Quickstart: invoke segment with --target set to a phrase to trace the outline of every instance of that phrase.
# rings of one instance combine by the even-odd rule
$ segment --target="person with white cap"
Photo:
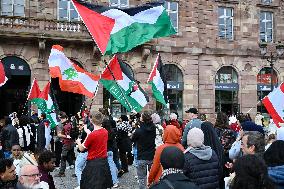
[[[204,134],[202,130],[198,128],[193,128],[189,130],[187,137],[187,142],[188,148],[184,151],[185,155],[184,173],[188,178],[202,189],[206,189],[219,188],[219,183],[220,167],[218,157],[213,149],[209,146],[204,146]]]

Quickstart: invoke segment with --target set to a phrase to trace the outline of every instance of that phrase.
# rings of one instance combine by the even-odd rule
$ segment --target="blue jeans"
[[[117,174],[118,172],[117,168],[113,160],[113,153],[112,151],[108,151],[107,154],[108,163],[109,165],[112,178],[113,184],[117,184],[118,182]]]
[[[81,178],[82,172],[86,165],[87,158],[88,152],[83,152],[85,153],[78,153],[76,158],[75,165],[75,172],[77,179],[78,184],[80,185]]]
[[[134,162],[133,162],[135,167],[137,167],[137,145],[133,145],[132,153],[133,153],[134,158]]]
[[[137,160],[137,168],[136,166],[137,173],[139,184],[139,189],[146,189],[147,187],[147,171],[150,171],[150,169],[152,165],[152,161],[148,160]]]

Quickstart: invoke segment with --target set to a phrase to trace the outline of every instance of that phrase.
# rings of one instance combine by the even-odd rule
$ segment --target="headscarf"
[[[210,146],[216,153],[218,157],[220,166],[222,170],[224,163],[224,150],[222,145],[220,141],[214,128],[212,123],[210,122],[203,122],[201,125],[201,130],[203,131],[204,135],[204,145],[206,146]]]

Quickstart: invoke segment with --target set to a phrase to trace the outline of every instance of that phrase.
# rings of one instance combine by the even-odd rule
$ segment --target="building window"
[[[80,19],[78,12],[77,12],[72,3],[70,0],[58,0],[58,20],[67,21],[79,21]]]
[[[261,12],[260,15],[260,41],[265,42],[272,42],[273,40],[273,13],[271,12]]]
[[[226,39],[233,40],[233,9],[231,8],[224,7],[220,7],[218,8],[218,12],[219,20],[218,18],[219,33],[219,37],[222,39]]]
[[[264,4],[271,4],[272,2],[272,0],[262,0],[261,2]]]
[[[1,15],[12,16],[25,16],[25,0],[1,0]]]
[[[267,113],[267,111],[263,104],[262,104],[262,99],[266,96],[271,92],[271,83],[273,84],[273,88],[276,88],[278,85],[278,79],[277,74],[275,70],[273,70],[273,74],[271,78],[271,68],[269,67],[265,67],[261,69],[257,76],[257,91],[258,101],[260,101],[261,103],[258,103],[257,106],[257,111],[263,113]],[[272,78],[272,82],[271,80]]]
[[[109,5],[110,7],[125,8],[129,7],[129,0],[109,0]]]
[[[164,4],[164,6],[171,20],[172,24],[176,31],[178,31],[178,4],[177,2],[169,1],[165,1]]]
[[[238,101],[238,92],[239,88],[238,81],[238,77],[237,73],[234,68],[233,68],[229,66],[224,66],[219,70],[215,76],[215,112],[221,111],[226,113],[228,115],[234,114],[238,112],[239,112],[240,107]]]

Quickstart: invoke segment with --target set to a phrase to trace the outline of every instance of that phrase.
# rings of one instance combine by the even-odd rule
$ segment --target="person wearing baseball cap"
[[[202,122],[198,117],[198,111],[197,109],[193,107],[194,108],[189,108],[188,110],[184,111],[189,114],[189,118],[190,120],[186,125],[183,133],[182,140],[182,144],[186,149],[187,147],[187,135],[189,130],[195,127],[200,129],[201,127]]]

